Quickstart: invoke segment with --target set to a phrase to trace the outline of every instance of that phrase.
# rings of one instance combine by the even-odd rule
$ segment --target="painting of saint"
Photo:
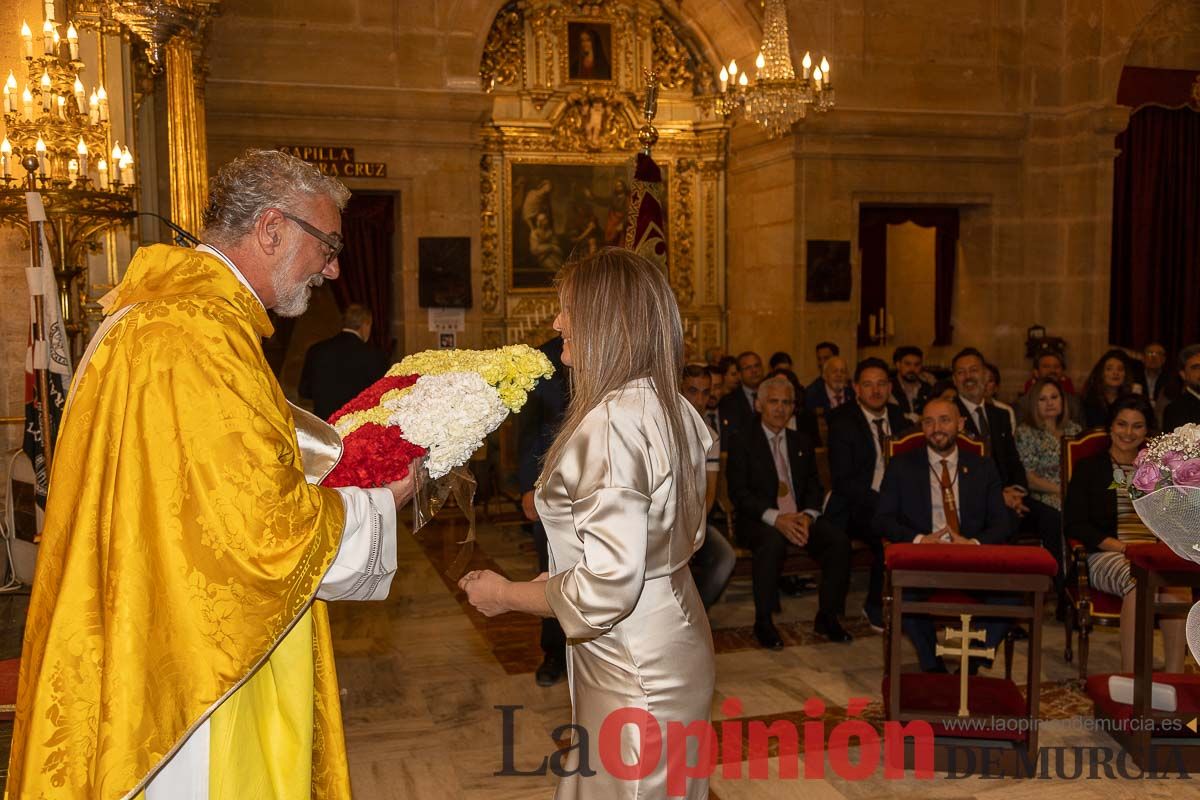
[[[588,80],[605,81],[612,80],[611,51],[611,25],[604,23],[590,23],[568,22],[568,76],[570,80],[584,81]]]
[[[514,289],[543,289],[551,287],[556,273],[569,258],[593,253],[605,246],[623,246],[632,174],[632,163],[604,165],[513,163],[511,170],[510,219],[508,223],[509,253],[511,257],[510,287]]]

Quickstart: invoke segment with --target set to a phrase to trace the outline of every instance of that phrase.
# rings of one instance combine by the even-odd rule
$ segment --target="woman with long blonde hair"
[[[512,582],[490,571],[469,572],[460,583],[472,604],[488,617],[511,611],[557,617],[568,638],[568,674],[575,724],[587,730],[586,765],[581,763],[582,740],[570,752],[556,798],[667,798],[666,724],[708,722],[713,689],[714,665],[710,627],[687,563],[704,538],[705,453],[711,442],[703,420],[679,392],[679,377],[684,361],[681,320],[676,302],[663,272],[647,260],[627,250],[607,249],[565,266],[559,279],[561,310],[553,325],[563,336],[563,363],[571,367],[571,403],[560,431],[546,457],[534,499],[550,545],[550,573],[529,582]],[[616,737],[601,737],[603,721],[618,709],[631,709],[641,723],[624,725]],[[607,769],[618,758],[626,765],[641,765],[642,778],[616,777]],[[707,778],[688,778],[687,798],[707,798]]]

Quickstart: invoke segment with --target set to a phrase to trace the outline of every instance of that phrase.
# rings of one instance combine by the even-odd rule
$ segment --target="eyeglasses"
[[[297,224],[303,230],[326,246],[326,264],[332,263],[336,259],[343,248],[344,242],[340,234],[335,232],[325,233],[304,220],[281,210],[277,209],[283,217]]]

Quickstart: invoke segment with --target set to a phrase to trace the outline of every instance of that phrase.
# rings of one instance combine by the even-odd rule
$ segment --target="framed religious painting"
[[[846,240],[807,240],[806,259],[807,271],[806,302],[840,302],[849,301],[851,296],[851,281],[850,242]]]
[[[571,256],[590,254],[605,246],[624,246],[633,163],[624,160],[618,163],[600,164],[510,162],[510,195],[506,204],[510,271],[509,288],[515,290],[545,290],[552,287],[555,274]],[[669,187],[669,178],[664,167],[664,188]],[[664,219],[670,219],[664,206]]]
[[[589,20],[585,21],[568,21],[567,26],[567,60],[568,80],[574,82],[597,81],[611,81],[613,77],[612,25],[608,22]]]

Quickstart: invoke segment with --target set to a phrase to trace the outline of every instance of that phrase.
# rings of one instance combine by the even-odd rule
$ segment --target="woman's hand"
[[[474,570],[463,576],[458,585],[467,595],[468,600],[474,608],[487,617],[494,617],[512,610],[506,599],[506,591],[511,581],[490,570]]]

